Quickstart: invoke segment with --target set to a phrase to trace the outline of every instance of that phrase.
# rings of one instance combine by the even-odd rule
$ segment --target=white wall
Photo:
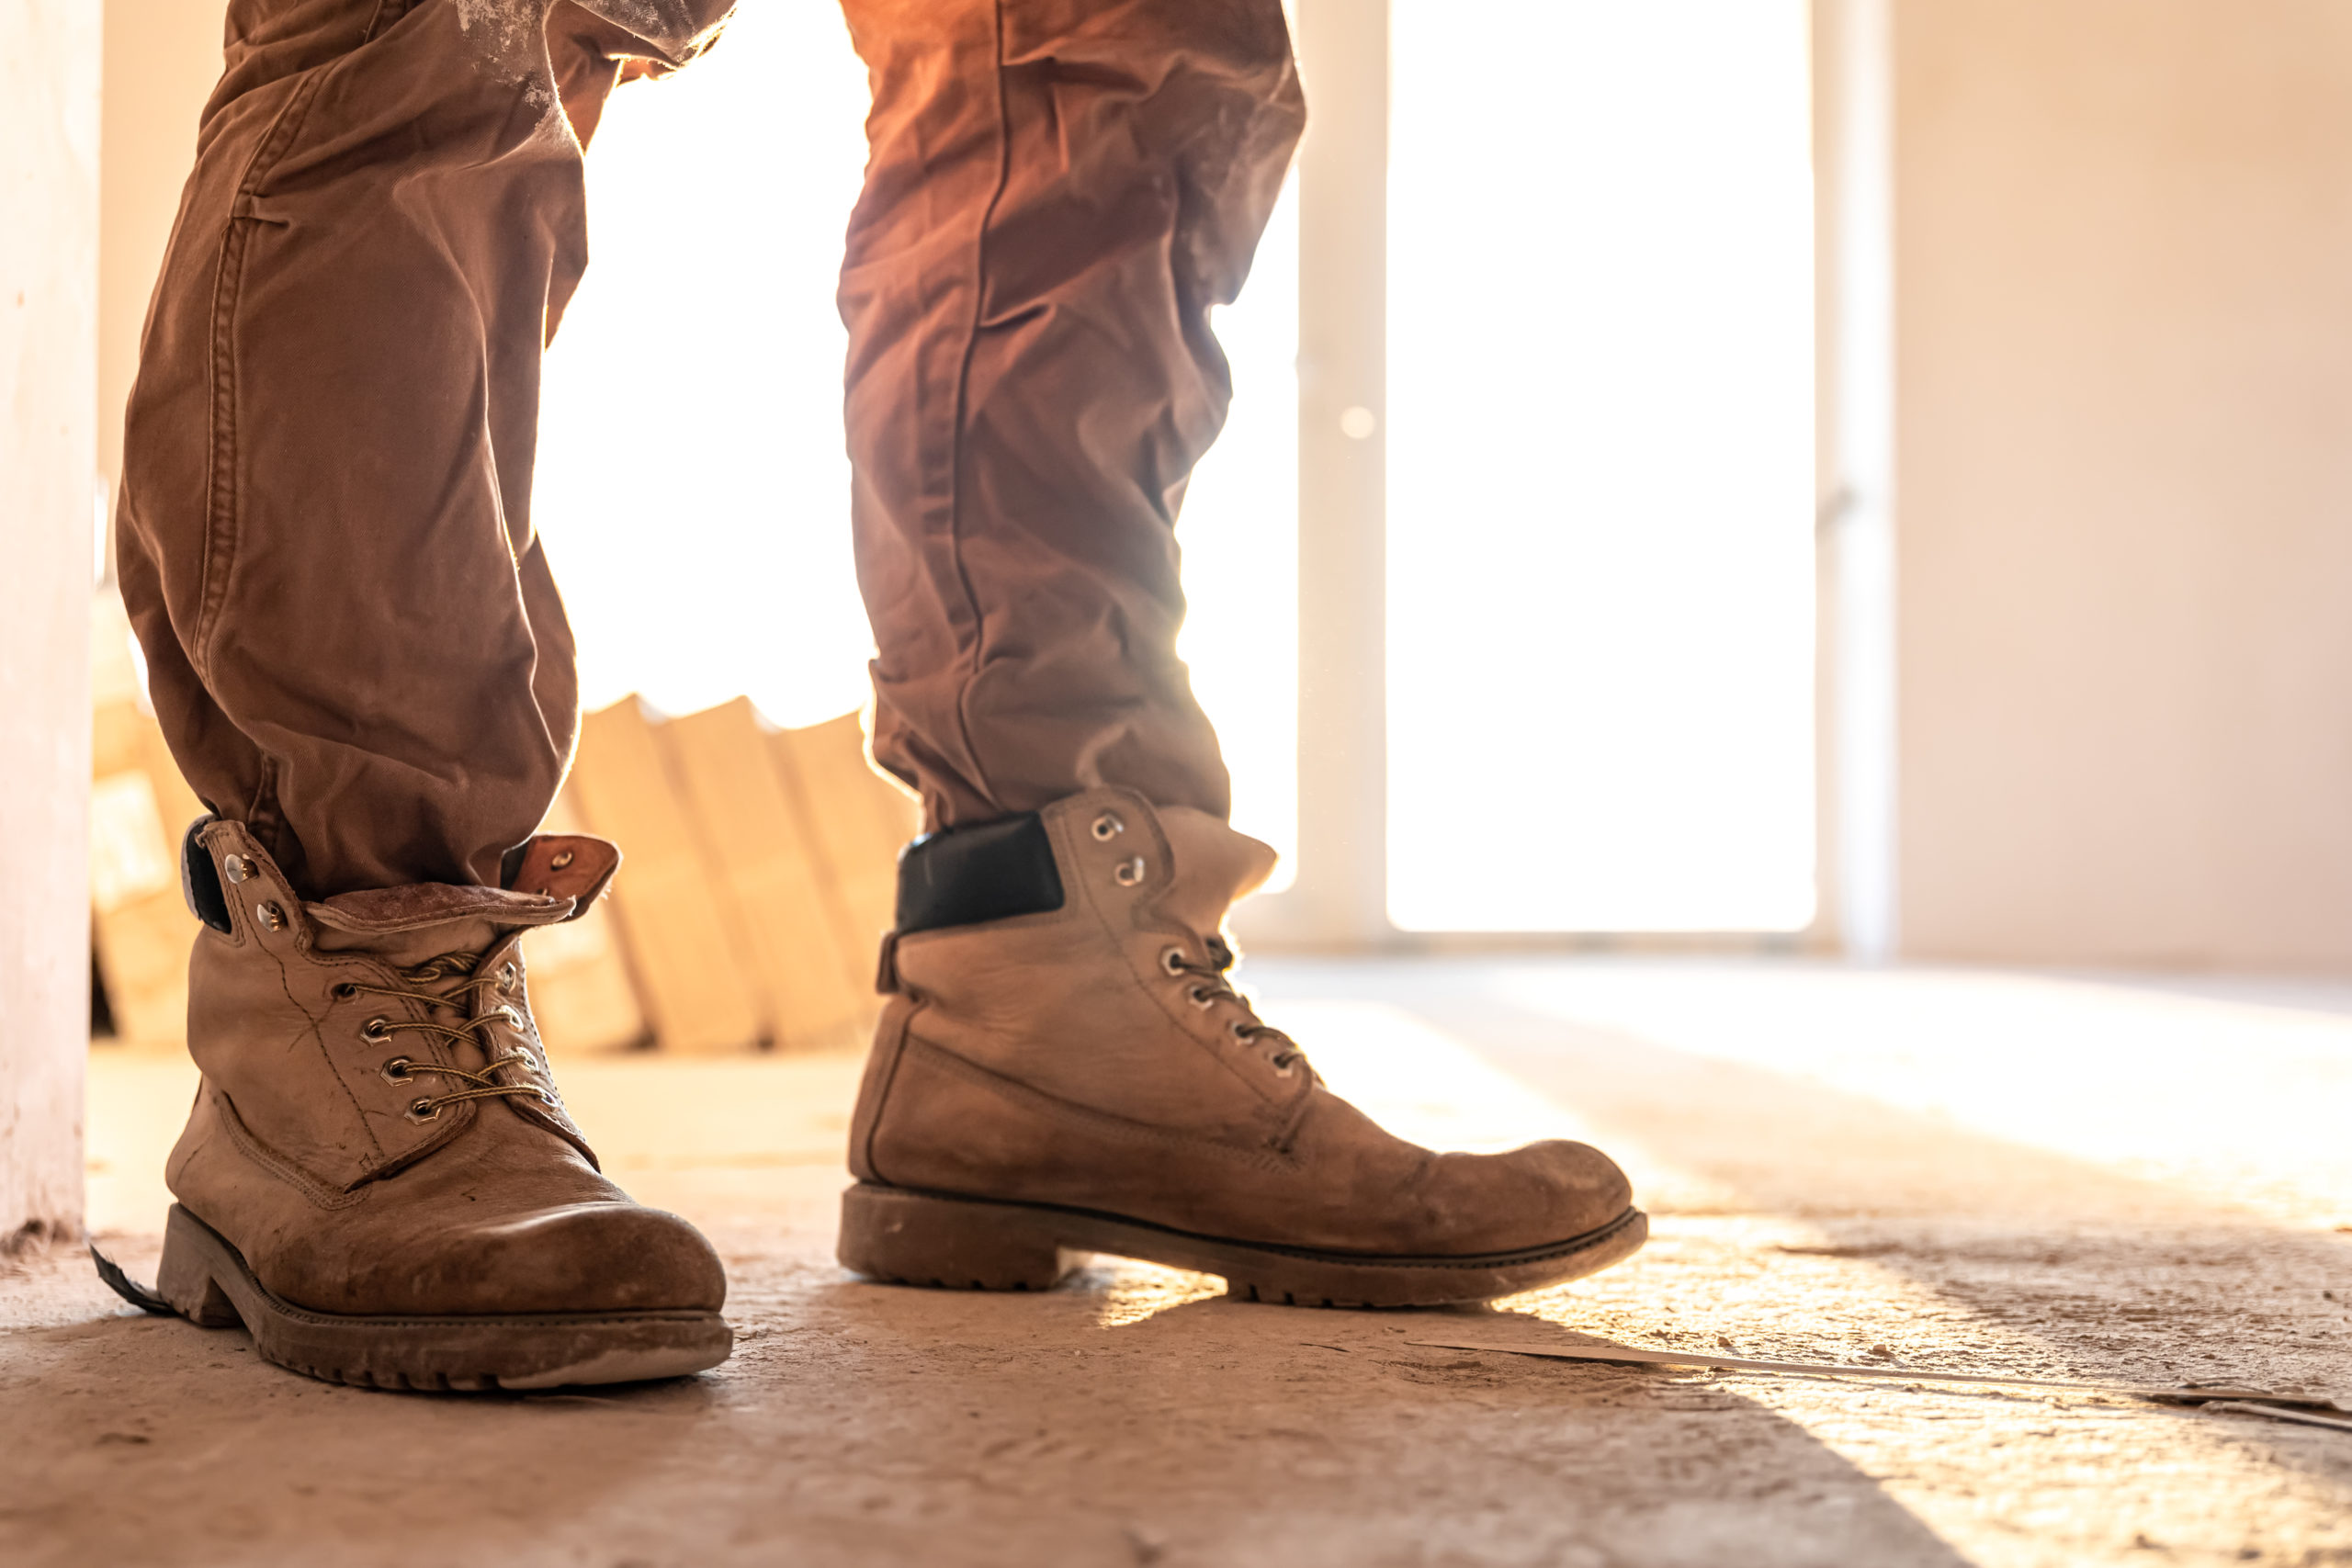
[[[1902,0],[1897,17],[1896,221],[1902,931],[1909,954],[1968,959],[2319,970],[2352,968],[2352,8],[2336,0]]]
[[[6,549],[9,592],[0,620],[0,1247],[42,1230],[74,1234],[82,1213],[81,1119],[88,996],[86,813],[90,726],[87,625],[94,548],[100,24],[98,8],[84,0],[0,0],[0,549]]]

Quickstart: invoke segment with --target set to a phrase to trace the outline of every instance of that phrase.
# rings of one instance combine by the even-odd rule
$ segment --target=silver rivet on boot
[[[387,1082],[398,1085],[408,1083],[412,1077],[409,1069],[412,1064],[410,1058],[395,1057],[384,1064],[380,1070],[380,1075]]]
[[[1092,822],[1091,829],[1093,837],[1099,841],[1106,841],[1124,830],[1124,823],[1116,814],[1105,811]]]
[[[390,1039],[390,1021],[382,1017],[377,1017],[368,1021],[362,1028],[361,1038],[371,1043],[385,1043]]]
[[[245,858],[232,854],[225,857],[222,865],[225,874],[232,884],[242,884],[253,875],[254,869],[253,863]]]
[[[272,931],[279,931],[285,928],[287,921],[283,910],[275,902],[264,902],[257,907],[256,913],[266,929]]]
[[[1121,886],[1131,887],[1140,884],[1147,874],[1147,863],[1141,856],[1121,863],[1114,871],[1114,879]]]
[[[1170,976],[1180,976],[1187,972],[1184,952],[1181,947],[1171,946],[1163,951],[1160,961],[1163,971]]]
[[[442,1109],[428,1098],[420,1098],[412,1103],[405,1113],[407,1119],[414,1122],[427,1122],[437,1120]]]
[[[551,868],[557,870],[564,869],[573,863],[574,852],[566,850],[551,857],[549,863]]]

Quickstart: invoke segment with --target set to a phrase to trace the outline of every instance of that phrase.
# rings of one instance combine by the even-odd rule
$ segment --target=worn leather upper
[[[1584,1144],[1552,1140],[1498,1155],[1438,1154],[1387,1134],[1258,1030],[1254,1014],[1200,974],[1227,908],[1271,872],[1273,852],[1204,813],[1177,807],[1158,811],[1134,792],[1101,788],[1059,802],[1043,813],[1067,896],[1058,910],[898,937],[885,976],[893,987],[854,1122],[851,1166],[862,1179],[929,1190],[1088,1208],[1229,1239],[1383,1255],[1454,1257],[1545,1247],[1604,1226],[1630,1207],[1631,1187],[1611,1160]]]
[[[724,1299],[724,1273],[707,1242],[680,1218],[638,1206],[596,1170],[590,1147],[563,1108],[530,1016],[521,931],[573,917],[610,878],[619,855],[607,842],[581,837],[534,840],[510,889],[431,885],[356,893],[306,906],[242,824],[216,820],[198,833],[197,846],[220,873],[231,929],[200,931],[191,959],[189,1043],[204,1081],[165,1176],[178,1201],[235,1247],[268,1289],[295,1304],[340,1314],[474,1314],[718,1307]],[[531,1088],[530,1095],[466,1100],[415,1115],[418,1103],[463,1087],[466,1080],[396,1067],[398,1060],[484,1073],[494,1058],[514,1058],[492,1081]],[[398,1023],[456,1025],[468,1018],[492,1021],[458,1041]],[[389,989],[455,996],[455,1008],[379,994]],[[417,966],[455,958],[421,981]]]

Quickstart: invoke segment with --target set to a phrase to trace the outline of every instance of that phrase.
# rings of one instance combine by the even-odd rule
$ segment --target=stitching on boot
[[[363,1172],[372,1169],[382,1162],[385,1152],[368,1122],[365,1111],[351,1089],[323,1037],[321,1026],[322,1019],[311,1014],[294,996],[285,961],[265,944],[258,944],[278,966],[282,992],[291,1008],[307,1021],[304,1032],[316,1045],[332,1078],[345,1096],[361,1132],[377,1156],[374,1162],[362,1162]],[[299,947],[302,941],[298,929],[296,940]]]
[[[266,1144],[245,1125],[228,1094],[215,1086],[212,1090],[216,1108],[234,1146],[268,1174],[300,1192],[313,1204],[327,1209],[345,1209],[365,1201],[368,1193],[364,1185],[340,1189],[324,1184]]]
[[[1034,1115],[1076,1121],[1109,1136],[1188,1153],[1204,1153],[1259,1170],[1295,1170],[1299,1166],[1287,1153],[1269,1145],[1255,1149],[1155,1127],[1056,1097],[996,1073],[943,1047],[907,1033],[905,1049],[920,1051],[928,1062],[978,1088],[992,1092]]]
[[[911,1038],[911,1024],[920,1009],[910,1007],[887,1048],[887,1059],[881,1067],[881,1076],[872,1096],[873,1110],[864,1127],[864,1166],[877,1179],[887,1179],[876,1156],[880,1132],[908,1041]],[[854,1144],[858,1132],[853,1122],[853,1166],[858,1151]],[[865,1097],[862,1091],[857,1110],[864,1110]]]

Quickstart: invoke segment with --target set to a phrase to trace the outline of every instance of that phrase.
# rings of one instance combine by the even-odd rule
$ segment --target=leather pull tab
[[[584,834],[537,835],[511,854],[512,867],[503,867],[505,888],[542,897],[571,899],[574,907],[567,919],[580,919],[608,886],[623,860],[617,846],[606,840]]]
[[[878,994],[886,996],[896,994],[899,989],[899,980],[895,962],[895,951],[899,932],[893,931],[884,933],[880,943],[875,988]]]

